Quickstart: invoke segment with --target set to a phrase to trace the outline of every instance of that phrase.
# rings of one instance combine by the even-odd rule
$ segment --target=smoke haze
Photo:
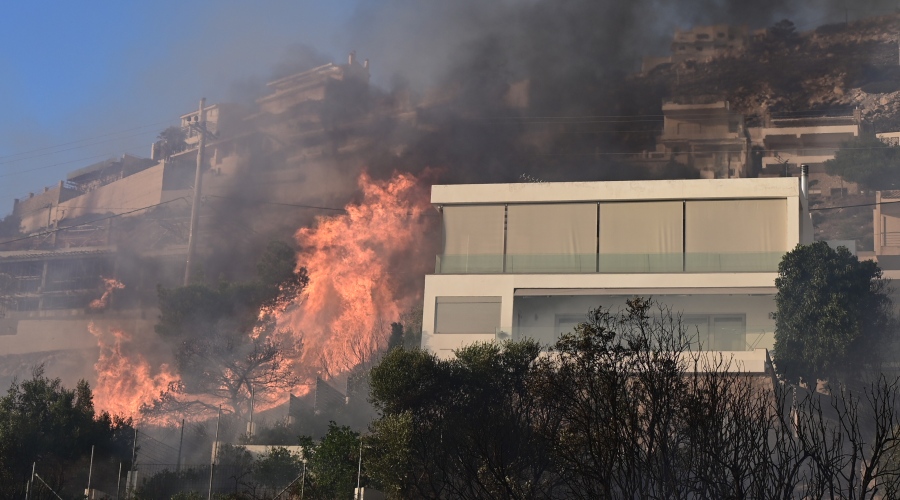
[[[802,29],[891,11],[897,6],[885,1],[829,1],[655,0],[460,0],[456,1],[384,0],[356,2],[350,17],[333,33],[310,38],[301,31],[278,47],[262,47],[252,38],[267,26],[241,22],[242,9],[229,8],[213,14],[196,36],[222,38],[214,57],[203,57],[186,47],[176,62],[162,66],[191,80],[218,81],[225,100],[244,106],[259,137],[243,144],[209,192],[218,194],[204,199],[207,256],[203,266],[207,281],[247,279],[261,250],[269,239],[295,240],[302,265],[309,264],[315,296],[286,318],[295,331],[332,358],[312,368],[309,377],[331,370],[344,371],[367,356],[337,352],[365,341],[366,354],[385,345],[390,323],[415,302],[432,244],[440,240],[435,225],[427,220],[427,183],[512,182],[524,175],[546,180],[611,180],[649,175],[618,165],[614,155],[646,149],[655,132],[653,125],[637,122],[605,122],[595,118],[659,115],[663,92],[652,82],[629,81],[642,56],[667,53],[674,30],[695,25],[726,23],[762,28],[789,17]],[[318,108],[294,107],[276,117],[259,113],[256,100],[272,91],[264,83],[331,62],[336,47],[371,61],[372,87],[348,80],[329,84],[330,95]],[[99,381],[113,390],[119,355],[127,356],[129,342],[147,342],[133,332],[113,333],[97,334],[104,372]],[[191,102],[172,74],[158,75],[142,91],[159,91],[183,103]],[[400,180],[416,200],[406,203],[372,201],[372,191],[386,191]],[[234,68],[235,63],[274,53],[282,54],[270,68]],[[147,368],[153,363],[141,360],[145,378],[156,378],[153,392],[169,383],[176,375]],[[363,271],[370,274],[354,294],[342,289]],[[351,206],[351,216],[320,217]],[[343,256],[345,241],[357,260]],[[381,205],[392,207],[387,216],[378,210]],[[665,174],[684,177],[683,170]]]

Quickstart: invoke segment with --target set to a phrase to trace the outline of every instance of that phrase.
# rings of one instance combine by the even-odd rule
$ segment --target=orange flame
[[[114,290],[123,289],[125,288],[124,284],[113,278],[105,278],[101,276],[101,280],[103,283],[105,291],[99,299],[95,299],[89,304],[89,308],[93,311],[101,311],[107,308],[111,297]]]
[[[298,307],[287,311],[279,319],[279,326],[302,336],[303,350],[300,359],[294,360],[301,375],[311,381],[316,376],[334,376],[370,359],[374,353],[386,346],[392,321],[419,299],[421,284],[417,281],[425,272],[425,252],[421,243],[430,226],[425,216],[430,207],[427,192],[411,174],[396,174],[388,181],[374,181],[364,172],[358,181],[363,194],[361,203],[347,205],[345,215],[320,218],[316,227],[298,229],[296,238],[300,246],[297,265],[307,268],[310,283],[297,300]]]
[[[99,358],[94,366],[97,374],[97,380],[94,392],[95,407],[99,410],[122,416],[138,419],[140,408],[150,403],[173,384],[178,382],[179,378],[166,364],[162,364],[159,369],[154,372],[145,357],[139,352],[135,352],[131,345],[131,336],[122,330],[110,327],[105,335],[93,322],[87,327],[97,340],[100,348]]]

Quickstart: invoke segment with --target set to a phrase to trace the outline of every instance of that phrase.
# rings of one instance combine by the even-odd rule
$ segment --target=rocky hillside
[[[756,33],[751,41],[742,51],[704,63],[690,61],[660,66],[644,74],[632,77],[632,83],[650,99],[682,102],[729,101],[734,109],[743,112],[749,125],[760,124],[768,117],[846,113],[858,108],[868,132],[900,131],[900,52],[897,45],[900,32],[900,14],[891,14],[852,22],[822,26],[808,32],[798,32],[790,21],[784,21]],[[871,194],[818,203],[814,218],[817,239],[854,239],[861,250],[872,250],[872,209],[867,204],[875,201]],[[835,207],[857,205],[850,208]]]
[[[790,21],[783,21],[757,34],[742,52],[705,63],[688,62],[661,66],[644,75],[635,76],[635,83],[644,88],[657,88],[661,90],[660,98],[681,101],[709,98],[729,100],[734,108],[743,111],[751,122],[756,118],[774,114],[843,110],[859,107],[865,120],[873,124],[876,131],[900,130],[900,56],[897,39],[900,28],[900,15],[893,14],[853,22],[822,26],[807,32],[797,32]]]

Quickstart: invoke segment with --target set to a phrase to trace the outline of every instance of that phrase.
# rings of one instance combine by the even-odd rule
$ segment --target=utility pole
[[[202,171],[204,160],[204,156],[206,129],[205,98],[201,98],[199,108],[199,121],[198,125],[199,135],[195,177],[191,210],[191,215],[188,241],[187,258],[183,285],[186,286],[190,284],[192,267],[195,255],[195,251],[197,235],[201,193]]]
[[[358,471],[356,493],[356,500],[360,500],[361,496],[360,486],[361,484],[361,467],[362,459],[363,443],[362,436],[360,436],[359,460],[358,461]]]
[[[136,444],[138,437],[138,430],[136,426],[134,429],[134,436],[133,447],[132,460],[130,466],[130,478],[127,478],[126,483],[126,493],[128,496],[128,490],[133,490],[136,480],[136,469],[135,465],[136,457]]]
[[[208,500],[211,500],[211,494],[213,486],[213,482],[215,469],[218,452],[218,448],[219,426],[221,415],[221,405],[219,405],[216,428],[215,438],[213,450],[213,454],[212,461],[210,469],[209,486],[208,493]]]
[[[34,477],[36,473],[36,462],[33,463],[32,473],[30,479],[27,484],[26,489],[26,500],[28,500],[33,497],[33,493]]]
[[[90,460],[89,471],[87,486],[87,490],[89,498],[92,498],[91,491],[92,468],[93,464],[95,446],[92,444]]]
[[[251,398],[250,401],[250,414],[248,430],[248,445],[252,438],[253,430],[253,423],[254,401],[254,390],[251,384],[250,391]]]
[[[176,472],[180,472],[181,468],[181,464],[182,450],[183,443],[184,427],[185,419],[182,419],[181,427],[181,431],[178,451],[178,455],[176,468]]]

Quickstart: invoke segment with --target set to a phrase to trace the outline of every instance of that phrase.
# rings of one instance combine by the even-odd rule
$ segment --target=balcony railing
[[[700,351],[751,351],[757,348],[764,348],[771,349],[774,329],[774,321],[770,324],[748,325],[740,331],[714,334],[710,335],[706,333],[702,334],[688,325],[683,325],[687,350]],[[563,328],[557,328],[546,326],[519,326],[496,329],[495,339],[498,341],[532,339],[547,345],[552,343],[564,333],[569,333],[573,331],[573,327]]]
[[[776,272],[784,252],[748,252],[744,253],[680,253],[658,254],[546,254],[510,255],[491,254],[485,255],[457,254],[445,254],[436,256],[435,274],[552,274],[627,273],[711,273],[734,272]]]

